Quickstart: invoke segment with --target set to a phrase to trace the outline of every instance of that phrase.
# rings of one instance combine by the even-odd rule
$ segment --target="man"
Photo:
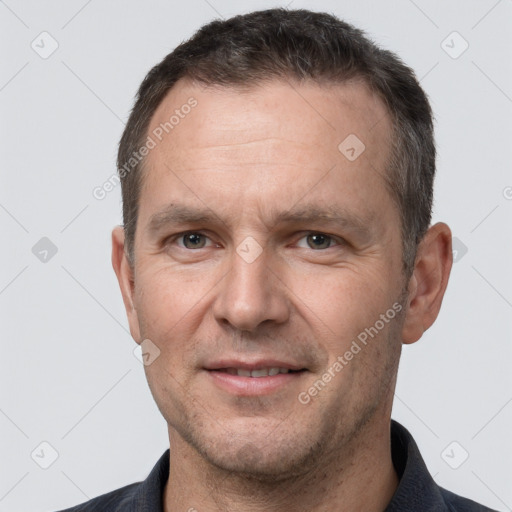
[[[326,14],[275,9],[209,23],[164,59],[145,78],[120,143],[118,165],[122,186],[124,227],[114,228],[112,261],[121,289],[133,339],[142,346],[149,387],[168,426],[170,446],[145,481],[124,487],[69,510],[136,511],[480,511],[491,510],[436,486],[409,432],[390,418],[402,343],[415,343],[436,319],[448,281],[452,261],[450,229],[443,222],[430,226],[435,157],[431,108],[412,71],[391,53],[376,47],[359,30]]]

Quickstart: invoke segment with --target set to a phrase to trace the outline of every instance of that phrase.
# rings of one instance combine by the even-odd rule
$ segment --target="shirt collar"
[[[145,480],[140,485],[133,496],[130,509],[119,509],[122,510],[128,510],[140,512],[163,512],[163,498],[165,486],[169,477],[170,459],[170,449],[168,448],[162,455]]]
[[[391,447],[393,464],[400,480],[399,484],[385,512],[399,512],[405,510],[419,510],[423,512],[445,510],[446,506],[440,489],[429,473],[415,441],[407,429],[395,421],[391,419]]]

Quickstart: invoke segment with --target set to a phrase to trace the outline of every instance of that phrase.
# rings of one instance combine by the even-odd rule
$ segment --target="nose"
[[[236,330],[255,332],[261,324],[273,322],[277,324],[286,322],[289,316],[289,302],[287,296],[287,288],[278,275],[278,270],[270,268],[270,259],[266,253],[266,249],[252,262],[248,262],[235,251],[233,251],[230,270],[221,281],[217,296],[213,306],[213,312],[216,319],[221,323],[230,325]]]

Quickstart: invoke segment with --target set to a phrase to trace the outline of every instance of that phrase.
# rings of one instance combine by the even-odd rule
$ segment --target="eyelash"
[[[320,235],[324,236],[328,238],[336,244],[334,246],[330,246],[326,249],[320,249],[314,252],[322,252],[335,246],[341,246],[347,243],[343,239],[337,236],[322,232],[316,231],[307,231],[299,240],[311,235]],[[171,236],[164,240],[164,245],[168,245],[174,242],[183,238],[184,236],[193,234],[202,236],[206,238],[211,241],[211,239],[204,232],[200,231],[186,231]],[[194,249],[189,249],[185,247],[179,247],[188,251],[197,251]],[[202,247],[197,250],[208,248],[206,247]]]

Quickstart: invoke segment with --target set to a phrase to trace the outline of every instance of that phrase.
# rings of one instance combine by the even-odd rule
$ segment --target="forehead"
[[[388,148],[390,142],[391,120],[383,103],[366,85],[362,80],[353,80],[340,84],[318,84],[311,82],[299,83],[285,80],[276,80],[242,89],[234,87],[214,86],[206,87],[182,78],[169,92],[155,112],[150,123],[149,132],[155,134],[161,150],[151,153],[150,159],[162,153],[163,146],[167,151],[175,150],[186,158],[199,146],[206,148],[216,146],[219,150],[229,145],[243,144],[246,153],[250,142],[258,152],[258,143],[273,138],[280,138],[299,145],[321,148],[331,154],[337,154],[339,143],[353,133],[365,144],[366,158],[382,155],[382,151]],[[189,104],[197,105],[190,109]]]
[[[220,211],[228,200],[233,203],[233,193],[248,206],[259,202],[255,209],[261,211],[263,202],[281,204],[284,211],[311,190],[331,202],[348,190],[352,201],[373,194],[372,203],[364,206],[369,215],[374,213],[385,190],[383,175],[386,171],[390,147],[391,120],[382,101],[359,80],[336,85],[300,84],[283,80],[267,82],[244,90],[227,87],[206,87],[181,79],[167,95],[153,115],[148,132],[156,144],[146,158],[141,199],[141,214],[157,209],[184,194],[200,202],[209,203]]]

